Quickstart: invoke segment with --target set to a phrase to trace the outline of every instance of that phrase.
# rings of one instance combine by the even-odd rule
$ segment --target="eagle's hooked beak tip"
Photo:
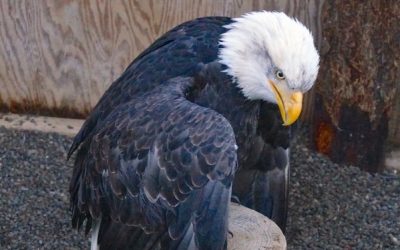
[[[301,113],[302,108],[302,104],[303,94],[300,92],[295,92],[282,89],[277,86],[274,82],[270,80],[269,82],[273,91],[275,95],[284,126],[288,126],[294,123],[299,117]]]

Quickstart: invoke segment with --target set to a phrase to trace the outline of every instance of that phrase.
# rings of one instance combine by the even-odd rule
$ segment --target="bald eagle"
[[[289,150],[292,124],[298,119],[301,111],[303,93],[309,90],[315,82],[319,66],[319,57],[309,30],[299,22],[282,13],[262,11],[248,13],[238,18],[220,17],[205,17],[186,22],[174,28],[162,36],[136,58],[104,94],[87,119],[71,145],[68,157],[78,148],[70,189],[73,226],[79,228],[86,222],[87,233],[91,230],[92,249],[226,249],[228,204],[233,197],[242,204],[258,211],[271,218],[284,230],[286,220],[289,170]]]

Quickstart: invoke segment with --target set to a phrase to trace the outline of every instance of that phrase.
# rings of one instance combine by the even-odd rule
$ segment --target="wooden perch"
[[[279,227],[271,220],[265,216],[244,206],[239,205],[235,203],[231,203],[230,208],[228,243],[228,250],[257,250],[259,249],[276,250],[286,249],[286,239]]]

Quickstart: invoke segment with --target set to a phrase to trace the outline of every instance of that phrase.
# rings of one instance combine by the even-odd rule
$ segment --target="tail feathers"
[[[224,184],[218,181],[210,181],[202,190],[198,190],[196,197],[198,201],[189,202],[176,208],[175,215],[181,215],[178,217],[186,217],[188,220],[180,220],[169,215],[170,219],[168,225],[160,225],[159,232],[146,233],[141,228],[127,225],[114,221],[108,217],[104,218],[99,222],[98,220],[94,221],[92,239],[92,250],[107,250],[111,249],[120,250],[130,249],[137,250],[159,250],[214,249],[219,250],[226,249],[228,208],[231,194],[231,187]],[[199,206],[196,210],[191,210],[193,206]],[[96,241],[99,244],[97,248]],[[188,213],[189,210],[193,212]]]
[[[227,187],[221,182],[217,181],[215,183],[211,182],[204,187],[203,203],[202,210],[200,210],[195,219],[195,227],[194,229],[196,233],[195,238],[196,242],[200,249],[226,249],[226,241],[228,225],[228,210],[231,197],[231,186]]]
[[[169,249],[198,249],[202,250],[211,249],[219,250],[226,249],[226,242],[228,223],[228,210],[231,194],[231,185],[227,185],[219,181],[210,181],[205,186],[194,195],[192,200],[178,207],[176,211],[178,219],[169,223],[169,234],[175,238],[179,238],[179,240],[172,241]]]
[[[112,249],[119,250],[161,250],[170,249],[177,250],[196,249],[195,244],[193,228],[193,223],[189,225],[181,238],[175,240],[171,239],[167,230],[161,230],[158,232],[148,234],[138,227],[128,226],[108,219],[104,219],[98,224],[94,225],[91,241],[92,250],[108,250]]]
[[[98,119],[98,113],[95,108],[92,113],[86,120],[82,126],[80,130],[75,137],[71,146],[67,154],[67,161],[71,157],[74,152],[79,146],[88,136],[92,130],[96,127]]]
[[[253,206],[255,210],[266,215],[274,221],[275,221],[280,228],[285,232],[287,213],[288,191],[286,182],[289,180],[285,176],[283,171],[276,169],[273,171],[266,172],[264,173],[259,171],[256,175],[256,180],[253,184]]]
[[[108,250],[112,249],[119,250],[126,250],[130,249],[135,250],[142,250],[161,249],[161,244],[165,231],[155,234],[146,234],[144,231],[137,227],[124,225],[110,220],[103,219],[100,229],[98,241],[99,250]]]
[[[233,190],[233,195],[239,199],[240,204],[255,210],[263,214],[271,219],[285,232],[286,222],[287,217],[288,197],[289,170],[288,153],[289,151],[281,149],[282,150],[274,150],[275,157],[273,163],[264,164],[269,167],[266,169],[242,169],[237,172],[235,178]],[[266,160],[269,157],[265,157]]]
[[[194,236],[193,225],[194,224],[190,223],[190,227],[189,228],[186,232],[179,245],[177,249],[181,250],[188,249],[195,249],[195,243]]]
[[[180,250],[193,249],[197,249],[195,242],[195,236],[193,228],[193,223],[190,223],[188,227],[185,231],[185,232],[180,239],[174,240],[167,242],[165,242],[164,246],[167,247],[168,245],[168,249]]]

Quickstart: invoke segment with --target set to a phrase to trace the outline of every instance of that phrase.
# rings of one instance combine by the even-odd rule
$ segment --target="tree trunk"
[[[322,56],[319,76],[316,89],[314,118],[312,130],[313,145],[318,151],[327,155],[335,162],[353,164],[365,170],[374,172],[382,170],[384,166],[384,147],[388,132],[388,122],[391,116],[399,77],[399,52],[400,48],[399,33],[400,2],[395,0],[375,1],[338,1],[330,0],[325,2],[322,12]]]

